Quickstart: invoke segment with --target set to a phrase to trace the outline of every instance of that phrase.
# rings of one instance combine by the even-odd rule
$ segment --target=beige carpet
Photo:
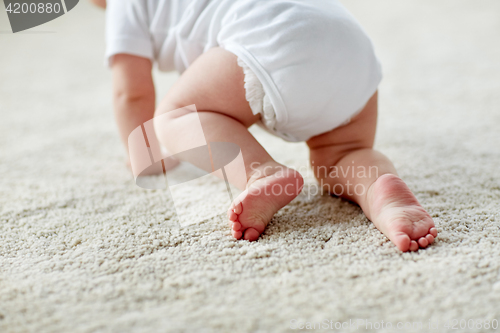
[[[380,122],[376,146],[393,159],[403,177],[435,219],[440,235],[433,247],[416,253],[401,253],[367,221],[359,208],[339,199],[305,193],[276,215],[260,240],[253,243],[232,240],[223,213],[190,228],[177,228],[175,213],[167,190],[144,190],[134,185],[123,163],[124,155],[112,117],[109,72],[103,66],[103,14],[83,1],[68,14],[29,33],[9,34],[4,10],[0,14],[0,256],[0,332],[284,332],[308,322],[333,321],[333,331],[358,331],[354,328],[335,329],[335,323],[359,319],[369,320],[374,326],[391,322],[394,328],[379,331],[396,332],[428,331],[429,320],[438,321],[440,333],[447,319],[500,320],[500,2],[496,0],[391,1],[387,0],[344,1],[373,37],[384,66],[385,77],[380,89]],[[305,144],[289,144],[255,129],[257,137],[279,161],[301,168],[308,163]],[[213,197],[211,186],[192,187],[192,205],[203,204],[203,197]],[[163,95],[175,76],[162,74],[157,94]],[[397,329],[397,323],[422,322],[424,329]],[[364,331],[363,321],[357,330]]]

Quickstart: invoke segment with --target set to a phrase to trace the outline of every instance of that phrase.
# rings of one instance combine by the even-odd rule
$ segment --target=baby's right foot
[[[368,200],[370,208],[370,218],[376,227],[383,233],[403,252],[409,251],[416,251],[420,248],[424,248],[431,244],[437,236],[437,231],[431,217],[420,204],[408,187],[399,177],[391,174],[385,174],[378,178],[371,186],[368,192]]]
[[[303,178],[297,171],[288,168],[276,163],[274,166],[261,167],[262,175],[256,178],[250,180],[246,190],[241,193],[234,201],[228,211],[229,222],[232,227],[232,235],[237,239],[243,239],[251,241],[257,240],[262,233],[273,216],[277,211],[286,205],[299,194],[303,186]],[[271,172],[265,172],[271,168]]]

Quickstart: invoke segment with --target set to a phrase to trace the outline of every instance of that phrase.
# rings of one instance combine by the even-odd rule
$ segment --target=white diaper
[[[346,123],[363,108],[377,89],[382,77],[381,68],[370,39],[360,25],[338,1],[309,0],[293,2],[283,1],[261,1],[258,5],[238,6],[232,16],[235,20],[228,20],[223,23],[218,37],[219,43],[222,47],[238,56],[238,65],[244,69],[246,97],[254,114],[261,114],[261,125],[270,132],[288,141],[305,141],[314,136],[325,133]]]
[[[201,55],[214,47],[221,47],[235,54],[244,70],[247,98],[255,114],[262,114],[262,124],[270,131],[288,141],[304,141],[340,126],[361,110],[376,90],[381,80],[381,68],[370,39],[360,25],[338,0],[192,0],[108,0],[106,31],[107,40],[106,57],[108,65],[115,54],[124,53],[147,58],[157,62],[159,69],[163,71],[176,70],[182,73]]]
[[[246,93],[246,98],[254,115],[261,114],[261,119],[258,124],[264,129],[273,134],[281,137],[286,140],[287,138],[280,134],[276,129],[276,115],[272,104],[269,98],[266,94],[260,81],[252,70],[238,57],[238,65],[243,68],[245,77],[244,80],[244,85]]]

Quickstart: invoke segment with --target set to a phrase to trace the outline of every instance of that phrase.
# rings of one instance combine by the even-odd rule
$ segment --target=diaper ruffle
[[[240,67],[242,67],[244,74],[244,85],[246,93],[246,99],[249,103],[250,107],[254,115],[261,114],[261,121],[264,128],[276,134],[276,116],[274,108],[269,98],[266,94],[260,81],[253,71],[249,68],[245,62],[238,58],[237,62]]]

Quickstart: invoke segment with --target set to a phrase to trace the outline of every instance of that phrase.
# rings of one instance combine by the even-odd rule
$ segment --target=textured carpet
[[[112,118],[110,74],[103,66],[103,13],[82,1],[71,13],[27,33],[9,34],[4,10],[0,14],[0,265],[0,332],[288,332],[299,326],[331,319],[333,331],[365,331],[365,325],[335,330],[335,324],[360,319],[369,321],[374,329],[390,322],[394,329],[380,329],[388,332],[443,331],[447,319],[500,320],[500,111],[500,2],[495,0],[469,1],[456,0],[430,1],[349,0],[344,3],[356,15],[373,38],[384,67],[385,78],[380,88],[380,120],[376,145],[394,161],[400,173],[435,220],[440,234],[434,246],[417,253],[400,253],[364,216],[358,207],[339,199],[313,193],[311,187],[276,215],[259,241],[252,243],[232,239],[217,202],[212,205],[214,216],[192,227],[179,227],[168,190],[145,190],[135,186],[123,162],[125,156]],[[306,145],[286,143],[254,128],[257,137],[279,161],[302,169],[307,163]],[[217,190],[210,186],[191,186],[191,205],[200,205]],[[159,75],[158,95],[163,95],[176,75]],[[429,320],[440,329],[428,330]],[[408,328],[397,329],[398,321]]]

